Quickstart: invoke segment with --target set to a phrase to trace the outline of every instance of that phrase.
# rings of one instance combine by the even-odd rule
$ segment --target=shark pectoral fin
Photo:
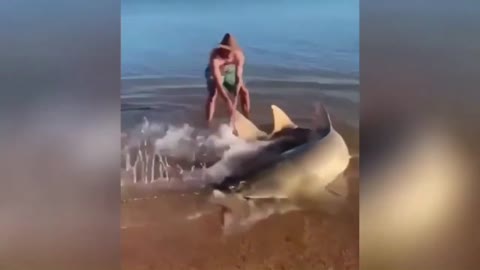
[[[341,175],[340,175],[334,180],[325,187],[326,190],[330,193],[337,196],[344,197],[348,196],[349,190],[348,177],[342,173]]]
[[[273,116],[273,123],[274,121],[273,127],[273,131],[270,133],[273,134],[285,128],[295,128],[297,127],[284,111],[279,108],[279,107],[275,105],[271,105],[272,112]]]
[[[243,192],[242,196],[247,199],[253,200],[266,199],[288,199],[288,196],[282,192],[281,191],[277,186],[273,185],[269,187],[267,186],[258,186],[252,189],[247,192]]]
[[[220,206],[220,221],[222,228],[229,227],[235,220],[238,213],[238,207],[235,201],[238,198],[226,194],[218,190],[213,190],[212,194],[209,201],[215,205]]]
[[[242,114],[236,110],[235,115],[233,122],[233,128],[234,128],[236,132],[238,137],[243,139],[246,140],[254,140],[260,137],[266,137],[267,135],[266,133],[262,131],[254,124]]]
[[[225,193],[222,192],[218,190],[213,190],[213,197],[218,198],[224,198],[226,197]]]

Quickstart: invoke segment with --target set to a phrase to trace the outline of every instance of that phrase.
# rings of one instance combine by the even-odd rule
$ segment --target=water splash
[[[158,183],[169,183],[173,185],[180,183],[186,184],[191,183],[196,185],[219,181],[233,170],[237,168],[239,163],[234,157],[255,151],[266,143],[252,143],[244,141],[234,135],[231,128],[227,125],[220,125],[218,129],[214,131],[196,129],[187,124],[177,126],[154,123],[144,117],[143,122],[136,128],[122,136],[122,172],[121,185],[123,186]]]

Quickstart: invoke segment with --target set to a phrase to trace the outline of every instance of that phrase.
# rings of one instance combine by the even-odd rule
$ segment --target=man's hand
[[[227,97],[227,103],[228,109],[231,115],[232,114],[234,113],[236,108],[235,109],[236,105],[236,97],[235,100],[232,104],[232,102],[228,96]]]
[[[231,104],[230,115],[230,126],[234,127],[233,123],[235,122],[236,113],[237,101],[237,97],[235,97],[235,99],[232,105]]]
[[[236,95],[238,95],[240,91],[243,86],[243,81],[241,80],[239,80],[236,86]]]
[[[231,115],[234,111],[234,105],[235,101],[233,104],[226,92],[223,88],[223,78],[221,74],[219,62],[214,59],[211,60],[211,64],[213,71],[213,75],[216,87],[216,90],[220,97],[225,100],[228,109]]]
[[[242,51],[237,51],[236,54],[236,56],[238,60],[238,62],[236,66],[236,80],[237,82],[235,94],[234,107],[236,111],[237,104],[239,102],[237,101],[241,90],[243,86],[244,88],[243,75],[243,69],[245,62],[245,58]]]

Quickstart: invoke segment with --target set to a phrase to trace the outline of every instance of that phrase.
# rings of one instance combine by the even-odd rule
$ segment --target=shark
[[[276,105],[271,105],[273,117],[273,130],[268,133],[258,128],[255,124],[238,112],[235,116],[232,125],[238,137],[246,141],[257,142],[266,142],[265,146],[254,154],[245,156],[239,163],[238,168],[219,182],[211,185],[212,191],[209,201],[222,207],[222,225],[224,229],[231,227],[235,224],[248,224],[276,213],[281,213],[300,209],[299,205],[303,202],[307,201],[311,203],[333,202],[337,203],[345,200],[345,196],[334,192],[327,188],[332,182],[345,180],[344,172],[347,168],[352,157],[344,139],[334,128],[329,114],[323,105],[317,105],[316,110],[316,120],[313,128],[301,127],[294,123],[288,115]]]

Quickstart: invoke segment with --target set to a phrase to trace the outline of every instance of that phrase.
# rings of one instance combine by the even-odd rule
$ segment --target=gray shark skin
[[[344,139],[333,127],[327,111],[321,106],[321,121],[316,128],[311,129],[299,127],[277,106],[272,105],[274,125],[273,131],[269,134],[259,130],[256,126],[238,112],[233,125],[239,137],[246,140],[265,140],[270,143],[255,154],[242,160],[240,169],[235,171],[218,184],[214,184],[210,202],[221,206],[223,210],[222,225],[225,230],[229,230],[233,227],[249,224],[275,213],[281,213],[300,209],[297,202],[306,201],[315,204],[334,202],[342,202],[345,198],[331,192],[327,189],[328,185],[336,180],[343,179],[343,173],[348,167],[351,157]]]

